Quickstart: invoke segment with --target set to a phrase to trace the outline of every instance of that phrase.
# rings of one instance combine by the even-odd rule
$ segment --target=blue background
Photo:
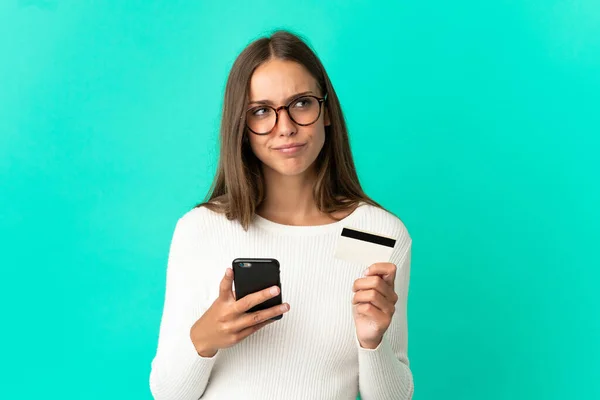
[[[234,58],[252,39],[284,27],[306,36],[324,62],[346,112],[359,175],[367,192],[404,220],[414,240],[409,310],[409,355],[416,385],[415,399],[600,399],[600,320],[598,240],[600,100],[600,4],[597,0],[461,1],[305,1],[301,2],[115,1],[2,0],[0,6],[0,212],[2,259],[2,399],[149,399],[148,374],[155,349],[162,306],[169,243],[176,220],[206,195],[216,163],[219,114],[226,77]]]

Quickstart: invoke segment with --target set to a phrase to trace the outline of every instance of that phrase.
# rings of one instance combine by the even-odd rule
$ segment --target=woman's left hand
[[[384,334],[387,330],[390,324],[398,297],[394,290],[394,284],[397,268],[395,264],[389,263],[377,263],[370,266],[365,273],[365,277],[358,279],[354,282],[353,289],[355,293],[352,301],[354,312],[353,311],[357,337],[362,348],[374,349],[380,344]]]

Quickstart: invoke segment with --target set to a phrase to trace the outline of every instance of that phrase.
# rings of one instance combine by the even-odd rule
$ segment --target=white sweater
[[[395,216],[379,208],[364,204],[340,222],[317,226],[287,226],[256,216],[248,232],[244,231],[240,224],[203,207],[190,210],[178,220],[173,235],[168,260],[164,308],[159,332],[157,352],[151,364],[150,389],[155,399],[162,400],[304,399],[355,399],[359,392],[363,400],[390,399],[399,400],[412,398],[413,380],[407,355],[407,299],[410,273],[411,239],[403,223]],[[283,301],[290,304],[290,310],[281,319],[265,327],[232,347],[219,350],[213,358],[200,357],[190,340],[190,328],[219,295],[219,284],[231,262],[237,257],[278,259],[280,263]],[[342,228],[346,226],[397,238],[391,260],[397,267],[395,290],[399,297],[394,316],[381,344],[374,350],[362,348],[357,340],[352,312],[353,282],[362,276],[367,266],[335,259],[333,253]]]

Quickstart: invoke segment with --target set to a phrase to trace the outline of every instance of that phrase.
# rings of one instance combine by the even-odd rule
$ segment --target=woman
[[[346,127],[338,98],[321,62],[304,42],[291,33],[281,31],[252,43],[237,57],[227,81],[222,115],[219,166],[208,200],[182,216],[176,224],[169,254],[165,300],[157,348],[150,376],[150,387],[155,399],[354,399],[359,392],[363,399],[411,399],[413,391],[413,381],[407,356],[407,327],[406,314],[411,248],[411,238],[402,222],[363,193],[354,167]],[[231,262],[237,257],[274,258],[280,261],[283,304],[263,311],[245,312],[280,292],[269,289],[235,300]],[[340,233],[346,227],[396,239],[390,259],[369,266],[335,255]],[[276,322],[270,318],[286,314]]]

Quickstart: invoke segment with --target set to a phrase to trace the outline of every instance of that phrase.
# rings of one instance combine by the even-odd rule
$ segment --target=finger
[[[255,325],[254,325],[244,329],[237,334],[236,335],[237,342],[241,341],[242,340],[259,330],[265,326],[275,322],[275,320],[268,320]]]
[[[280,287],[275,286],[253,293],[242,298],[236,301],[235,306],[235,310],[239,313],[243,313],[255,306],[278,295],[280,293],[279,288]]]
[[[361,303],[355,306],[356,311],[359,315],[375,319],[382,322],[386,320],[389,317],[384,312],[371,303]]]
[[[289,304],[285,303],[284,304],[275,306],[268,309],[254,312],[253,313],[245,314],[235,323],[236,328],[241,331],[247,328],[264,322],[270,320],[270,319],[283,314],[289,311]]]
[[[399,299],[393,288],[386,284],[383,279],[379,276],[368,276],[370,277],[360,278],[355,281],[353,287],[353,291],[357,292],[361,290],[367,290],[374,289],[381,293],[385,297],[390,301],[394,303]]]
[[[395,264],[391,263],[375,263],[370,266],[365,272],[365,276],[369,276],[378,275],[382,277],[385,282],[393,288],[397,269]]]
[[[395,311],[395,307],[393,303],[392,303],[377,291],[372,289],[370,290],[363,290],[356,292],[351,303],[355,305],[362,303],[371,303],[380,310],[387,314],[393,314]]]
[[[233,271],[231,268],[227,268],[224,276],[220,283],[219,292],[219,298],[224,300],[228,300],[233,298],[232,283],[233,285]]]

